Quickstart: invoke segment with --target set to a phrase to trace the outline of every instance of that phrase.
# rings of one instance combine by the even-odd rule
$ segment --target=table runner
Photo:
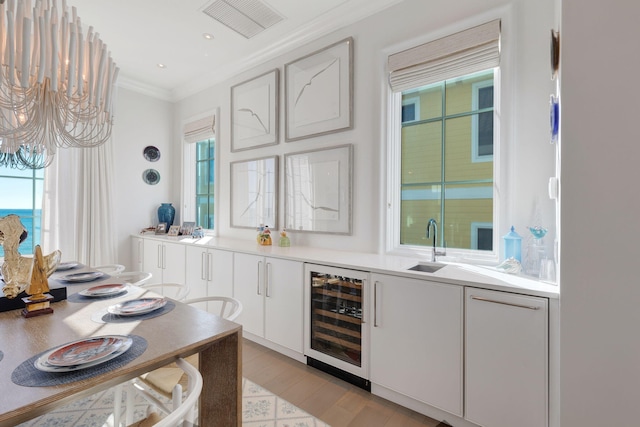
[[[133,342],[131,348],[121,355],[107,362],[88,368],[70,372],[47,372],[41,371],[35,368],[34,363],[46,351],[39,354],[28,359],[18,366],[13,372],[11,378],[15,384],[28,387],[53,386],[65,384],[86,379],[123,367],[145,352],[147,345],[147,341],[143,337],[136,335],[131,335]]]

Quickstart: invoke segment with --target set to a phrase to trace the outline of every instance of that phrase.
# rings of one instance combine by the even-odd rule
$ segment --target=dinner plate
[[[34,363],[34,367],[39,370],[47,372],[70,372],[95,366],[113,359],[119,356],[125,352],[131,347],[133,340],[131,337],[118,335],[109,335],[107,336],[97,337],[81,340],[58,347],[48,351],[36,359]]]
[[[80,291],[79,294],[88,297],[101,297],[117,295],[126,291],[128,285],[120,284],[106,284],[96,286]]]
[[[56,269],[56,271],[63,271],[72,269],[78,266],[78,263],[74,262],[63,262],[65,263],[60,263]]]
[[[60,278],[60,280],[72,282],[87,282],[92,281],[104,276],[104,272],[95,271],[91,272],[83,272],[66,275]]]
[[[107,311],[112,314],[123,316],[134,316],[149,313],[165,306],[167,302],[166,298],[159,297],[155,298],[141,298],[127,301],[108,307]]]

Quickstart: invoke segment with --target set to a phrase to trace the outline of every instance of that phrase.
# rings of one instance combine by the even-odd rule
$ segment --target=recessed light
[[[157,67],[162,69],[166,68],[166,65],[162,63],[158,63],[157,66]]]
[[[208,33],[203,33],[203,38],[208,39],[206,40],[210,40],[214,39],[214,36],[212,34]]]

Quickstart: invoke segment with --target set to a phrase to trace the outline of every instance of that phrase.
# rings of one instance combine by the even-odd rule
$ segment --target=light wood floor
[[[439,426],[439,422],[371,394],[348,383],[245,339],[243,343],[243,376],[334,427],[412,427],[425,426],[434,427]]]

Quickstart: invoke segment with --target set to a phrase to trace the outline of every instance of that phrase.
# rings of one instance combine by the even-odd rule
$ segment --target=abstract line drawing
[[[231,151],[234,152],[261,147],[278,143],[278,128],[279,70],[275,69],[262,75],[234,86],[231,89],[231,121],[232,125],[231,134]]]
[[[353,39],[350,37],[285,65],[285,141],[290,142],[305,138],[351,129],[353,124]]]
[[[231,227],[256,228],[262,224],[266,224],[277,230],[277,197],[278,179],[277,164],[278,156],[234,162],[231,163]]]

